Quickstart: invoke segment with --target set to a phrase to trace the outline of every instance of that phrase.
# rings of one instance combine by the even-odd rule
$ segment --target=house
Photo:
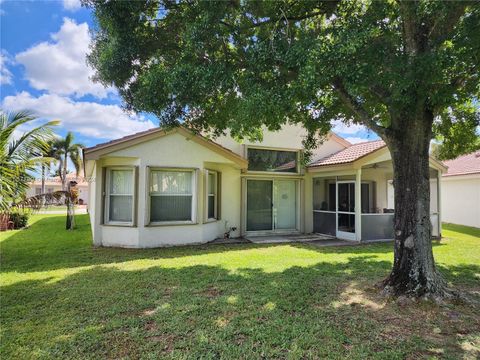
[[[453,160],[444,161],[449,170],[443,174],[442,179],[441,198],[442,196],[442,218],[444,222],[452,223],[480,228],[480,150],[469,154],[461,156]]]
[[[75,174],[67,174],[67,183],[70,181],[77,181],[78,197],[78,203],[81,205],[85,205],[88,203],[89,195],[89,188],[88,183],[81,172],[78,176]],[[45,192],[50,193],[62,190],[62,182],[59,176],[53,177],[47,177],[45,180]],[[36,179],[29,184],[29,189],[27,189],[26,196],[31,197],[42,193],[42,183],[41,179]]]
[[[306,133],[301,126],[289,125],[276,132],[265,132],[262,142],[238,142],[227,136],[219,137],[214,141],[180,127],[168,131],[158,128],[139,133],[84,149],[85,175],[91,179],[89,193],[90,214],[94,245],[141,248],[204,243],[223,236],[226,231],[233,237],[316,233],[353,241],[357,241],[393,238],[393,215],[392,168],[390,155],[384,143],[376,141],[353,145],[331,132],[325,141],[315,149],[309,166],[302,166],[302,141]],[[432,203],[431,214],[434,236],[440,236],[440,218],[438,202],[439,180],[446,167],[431,158]]]

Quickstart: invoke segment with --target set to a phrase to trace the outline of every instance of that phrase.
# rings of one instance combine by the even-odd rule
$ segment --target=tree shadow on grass
[[[5,238],[0,244],[2,265],[1,272],[18,272],[22,273],[107,264],[111,264],[142,259],[179,259],[187,257],[210,254],[217,254],[226,252],[291,246],[296,248],[324,254],[333,254],[358,256],[363,255],[386,254],[393,251],[392,243],[339,247],[317,247],[311,244],[300,243],[264,244],[205,245],[186,246],[171,248],[143,249],[95,248],[92,244],[88,215],[76,215],[77,228],[73,231],[67,231],[64,226],[65,218],[61,216],[48,216],[37,221],[30,228],[10,234],[4,234]],[[434,246],[439,246],[439,242],[434,242]]]
[[[250,358],[400,358],[430,356],[442,351],[441,356],[475,355],[474,350],[463,345],[480,334],[480,315],[478,309],[460,305],[451,311],[426,303],[403,307],[385,301],[372,286],[389,267],[391,263],[368,256],[351,257],[344,263],[321,262],[307,267],[293,266],[279,272],[266,272],[259,268],[241,267],[233,270],[217,266],[197,265],[169,268],[158,266],[132,269],[100,266],[74,273],[59,280],[51,278],[18,282],[2,288],[2,306],[0,310],[2,326],[1,358],[28,358],[40,356],[47,358],[143,358]],[[480,266],[470,265],[444,269],[452,280],[459,281],[466,276],[471,282],[480,271]]]

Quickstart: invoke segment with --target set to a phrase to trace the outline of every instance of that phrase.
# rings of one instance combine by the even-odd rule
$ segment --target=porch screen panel
[[[154,222],[177,221],[192,221],[193,178],[193,171],[175,171],[151,170],[150,189],[151,200],[150,217],[150,221]]]
[[[313,178],[313,209],[316,210],[327,211],[331,211],[335,212],[336,208],[336,183],[334,178],[330,179],[324,178]]]
[[[369,240],[390,239],[394,239],[394,225],[393,221],[394,213],[387,213],[385,214],[380,214],[362,215],[361,220],[362,224],[361,228],[362,236],[362,240]]]
[[[336,214],[334,213],[318,212],[314,212],[313,217],[313,231],[317,233],[329,235],[334,236],[336,235]]]
[[[133,176],[134,172],[130,169],[120,170],[113,169],[110,170],[109,193],[109,221],[118,222],[131,222],[133,217],[133,207],[132,209],[133,201]]]
[[[313,178],[313,232],[334,236],[336,235],[336,178]]]

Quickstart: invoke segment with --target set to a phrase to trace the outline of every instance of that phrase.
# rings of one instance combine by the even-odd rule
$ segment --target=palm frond
[[[0,111],[0,211],[8,211],[9,206],[25,193],[32,178],[27,172],[34,171],[39,164],[51,162],[50,157],[42,156],[42,152],[49,147],[48,143],[54,138],[52,127],[58,125],[59,121],[49,121],[37,126],[21,135],[18,139],[14,139],[15,130],[18,130],[21,125],[35,121],[36,117],[29,111],[10,112]]]
[[[63,202],[67,199],[72,199],[70,192],[66,191],[55,191],[55,192],[39,194],[31,197],[26,198],[16,204],[15,203],[15,207],[24,209],[27,208],[36,211],[40,210],[43,207],[47,207],[52,205],[56,205]]]

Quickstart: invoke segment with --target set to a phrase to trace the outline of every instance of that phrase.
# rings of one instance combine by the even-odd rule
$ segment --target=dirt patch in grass
[[[196,294],[206,297],[210,299],[214,299],[222,295],[222,291],[217,288],[213,286],[210,286],[203,290],[196,292]]]

